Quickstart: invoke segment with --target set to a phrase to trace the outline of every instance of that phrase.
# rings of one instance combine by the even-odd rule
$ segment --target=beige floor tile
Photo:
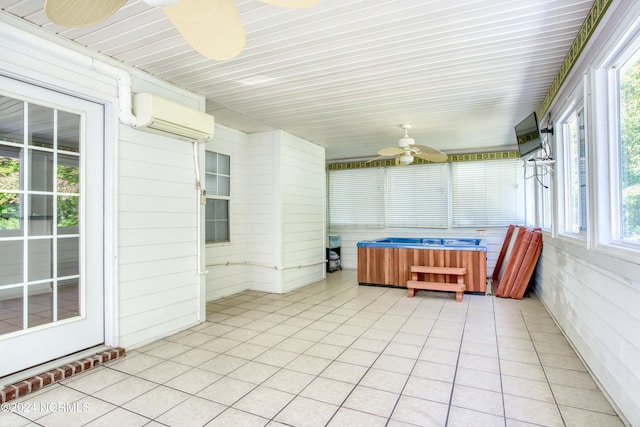
[[[367,413],[384,417],[388,417],[393,410],[399,397],[398,394],[361,386],[357,386],[348,397],[343,406],[351,409]]]
[[[333,360],[341,354],[347,347],[320,342],[315,344],[304,352],[304,354]]]
[[[191,369],[189,366],[173,362],[169,360],[166,360],[137,374],[138,377],[160,384],[162,384]]]
[[[224,377],[197,393],[197,396],[225,405],[230,406],[243,397],[256,387],[256,385],[248,382],[226,377]]]
[[[194,368],[181,374],[165,383],[165,385],[190,394],[195,394],[201,390],[212,384],[220,379],[221,375],[202,369]]]
[[[454,352],[458,352],[460,348],[461,344],[460,340],[439,337],[429,336],[426,342],[426,347],[431,348],[450,351]]]
[[[286,425],[304,427],[324,427],[338,409],[338,406],[332,405],[324,402],[320,402],[299,396],[291,401],[274,419]]]
[[[105,366],[128,374],[134,375],[144,370],[154,366],[164,361],[162,358],[160,358],[141,353],[130,355],[123,358],[120,358],[112,362],[108,362]]]
[[[409,344],[397,343],[392,341],[388,346],[384,349],[383,354],[413,359],[417,359],[420,354],[422,350],[422,346]]]
[[[234,408],[260,416],[271,419],[283,409],[296,395],[265,387],[258,386],[233,405]]]
[[[194,348],[179,355],[172,359],[172,361],[178,363],[189,366],[194,367],[198,366],[210,360],[220,354],[215,352],[199,348]]]
[[[438,349],[428,347],[428,343],[419,356],[419,360],[432,362],[456,366],[458,362],[458,358],[459,354],[457,352]]]
[[[264,386],[287,392],[294,394],[298,394],[312,381],[317,377],[313,375],[286,369],[281,369],[263,383],[261,384]]]
[[[348,348],[338,356],[336,360],[341,362],[354,364],[364,366],[371,366],[375,361],[379,355],[378,353]]]
[[[367,371],[367,367],[336,361],[332,361],[320,374],[321,377],[342,381],[354,384],[358,383]]]
[[[259,332],[253,330],[241,328],[235,328],[223,335],[224,337],[230,339],[243,342],[247,341],[259,334]]]
[[[66,386],[87,394],[92,394],[102,389],[121,381],[129,376],[122,372],[103,367],[99,367],[74,376],[69,379],[62,382]]]
[[[450,409],[447,427],[468,427],[472,426],[493,427],[504,427],[505,423],[504,417],[471,410],[454,406],[453,405]]]
[[[329,427],[356,427],[360,426],[375,427],[384,427],[387,422],[387,418],[377,416],[343,407],[340,407],[328,424]]]
[[[229,373],[227,376],[233,378],[256,384],[260,384],[277,372],[281,368],[274,366],[256,362],[254,361],[250,361],[237,369]]]
[[[190,346],[197,347],[213,339],[209,334],[205,334],[200,332],[194,332],[180,338],[175,341],[176,343]]]
[[[551,367],[565,369],[569,369],[579,371],[586,372],[586,369],[583,364],[578,357],[574,356],[568,356],[558,355],[546,353],[540,353],[539,356],[541,363],[544,367]]]
[[[503,374],[502,379],[503,392],[506,394],[554,403],[555,401],[553,394],[549,385],[546,381],[540,381],[504,375]]]
[[[319,340],[322,343],[330,344],[343,347],[350,347],[357,338],[357,336],[338,333],[335,331],[329,333]]]
[[[302,390],[299,395],[312,399],[334,405],[341,405],[356,385],[349,383],[320,377],[316,377],[304,390]]]
[[[385,354],[381,354],[376,360],[372,366],[373,368],[404,374],[410,374],[413,369],[414,365],[416,364],[416,360],[402,357],[389,355]]]
[[[411,374],[413,376],[432,379],[452,383],[456,372],[456,366],[418,360]]]
[[[164,359],[171,359],[182,353],[183,353],[191,349],[192,347],[188,345],[181,344],[174,342],[166,342],[164,345],[156,347],[146,352],[147,355],[156,357]]]
[[[547,381],[542,367],[539,365],[523,363],[515,361],[504,360],[500,360],[500,369],[502,374],[505,375],[541,381]]]
[[[225,375],[233,371],[248,362],[248,360],[241,358],[236,357],[225,354],[221,354],[199,366],[200,369],[204,369],[221,375]]]
[[[125,409],[153,419],[157,417],[190,397],[190,395],[164,386],[159,386],[121,406]]]
[[[285,366],[288,369],[313,375],[317,375],[325,369],[331,362],[331,360],[312,356],[305,355],[301,355]]]
[[[359,384],[364,386],[396,393],[400,393],[403,389],[409,377],[408,375],[375,368],[371,368],[362,379]]]
[[[258,356],[253,360],[256,362],[279,367],[284,367],[298,356],[300,354],[292,352],[275,348],[271,348]]]
[[[499,358],[502,360],[507,360],[516,361],[524,363],[535,364],[540,364],[540,360],[538,355],[535,351],[506,347],[503,346],[499,348]]]
[[[496,374],[500,372],[500,366],[499,361],[497,357],[490,357],[472,354],[460,353],[458,363],[458,367],[488,372]]]
[[[563,426],[563,422],[559,412],[558,407],[554,404],[547,402],[509,395],[504,395],[505,416],[510,419],[524,422],[552,427],[559,426]]]
[[[115,408],[115,409],[86,424],[87,427],[111,427],[116,426],[139,427],[146,425],[150,422],[150,419],[122,408]],[[1,418],[0,423],[1,425]]]
[[[466,386],[497,392],[502,392],[501,378],[499,374],[491,372],[477,370],[459,367],[456,373],[455,379],[455,383]]]
[[[259,345],[245,342],[237,346],[232,348],[225,352],[225,354],[236,357],[251,360],[263,353],[269,349],[269,347]]]
[[[55,408],[43,417],[37,419],[38,425],[54,427],[65,427],[82,426],[97,419],[102,416],[117,408],[113,405],[91,396],[86,396],[78,401],[70,402],[66,401],[52,402],[51,408]],[[65,409],[61,411],[58,404],[62,404]]]
[[[117,383],[103,389],[95,393],[94,396],[101,399],[109,402],[115,405],[121,405],[148,392],[154,388],[158,387],[158,385],[150,381],[131,376]]]
[[[573,427],[596,426],[601,427],[624,427],[624,425],[618,416],[599,412],[560,405],[559,408],[564,420],[566,427]]]
[[[503,397],[501,393],[464,386],[456,384],[453,389],[453,392],[451,404],[458,407],[474,410],[500,416],[504,416]]]
[[[448,406],[441,403],[419,399],[407,396],[401,396],[391,416],[391,419],[403,423],[407,423],[410,425],[417,425],[427,427],[441,427],[445,425],[447,414]],[[389,423],[389,425],[400,425],[393,423]]]
[[[268,332],[264,332],[246,341],[249,343],[263,346],[271,348],[282,342],[286,338],[280,335],[272,334]]]
[[[219,353],[223,353],[241,344],[242,342],[223,337],[217,337],[200,346],[199,348],[205,350],[212,352]]]
[[[551,383],[551,388],[558,404],[559,405],[594,411],[608,414],[615,415],[615,412],[600,390],[589,390],[577,387],[573,387]]]
[[[268,419],[262,417],[232,408],[228,408],[205,426],[208,427],[228,427],[232,426],[253,427],[261,427],[266,425],[269,421]]]
[[[360,350],[368,351],[377,353],[381,353],[389,343],[386,341],[378,340],[360,337],[350,345],[350,348]]]
[[[598,390],[597,386],[590,375],[586,372],[577,371],[568,369],[564,369],[547,366],[543,369],[550,384],[557,384],[586,389],[591,390]]]
[[[450,403],[453,384],[448,382],[444,382],[430,379],[412,376],[408,379],[407,383],[402,392],[403,395],[448,404]]]
[[[216,416],[226,409],[226,407],[198,397],[193,396],[164,413],[156,419],[158,422],[175,427],[200,427],[211,421]]]

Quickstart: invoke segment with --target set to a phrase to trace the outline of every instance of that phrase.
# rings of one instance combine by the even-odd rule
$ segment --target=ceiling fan
[[[408,137],[408,131],[412,126],[409,124],[403,124],[399,126],[404,129],[405,132],[403,137],[398,142],[398,147],[389,147],[378,151],[379,157],[369,160],[369,162],[385,157],[396,156],[396,164],[404,165],[408,165],[412,163],[416,157],[432,162],[445,162],[448,157],[446,154],[432,147],[415,144],[415,139]]]
[[[198,52],[209,59],[220,60],[227,60],[235,57],[243,50],[246,39],[242,22],[232,0],[142,0],[147,4],[153,7],[161,7],[163,11],[189,44]],[[65,27],[85,27],[101,22],[113,14],[123,6],[128,0],[45,0],[45,13],[52,22]],[[265,3],[288,8],[305,8],[313,6],[322,0],[257,0]]]

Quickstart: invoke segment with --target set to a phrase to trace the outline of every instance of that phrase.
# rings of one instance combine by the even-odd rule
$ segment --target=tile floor
[[[135,350],[128,350],[126,357],[104,365],[12,402],[15,412],[0,412],[0,426],[40,425],[45,426],[303,426],[623,426],[621,422],[535,295],[521,301],[466,294],[462,303],[455,303],[454,294],[419,291],[414,299],[406,298],[406,290],[357,285],[355,270],[344,270],[329,274],[326,280],[284,295],[248,291],[207,304],[207,322]]]

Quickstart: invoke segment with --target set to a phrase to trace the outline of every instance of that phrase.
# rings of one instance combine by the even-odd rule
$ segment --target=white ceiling
[[[382,148],[396,145],[403,132],[398,125],[412,123],[410,134],[418,144],[431,145],[449,154],[516,149],[513,126],[541,104],[594,0],[324,0],[314,8],[289,10],[251,0],[235,0],[247,34],[247,46],[239,56],[226,62],[209,61],[190,48],[163,13],[138,0],[131,0],[111,18],[90,28],[68,29],[49,23],[43,11],[43,0],[0,0],[1,9],[103,54],[207,97],[207,109],[220,123],[248,132],[279,128],[325,147],[328,160],[371,158]]]

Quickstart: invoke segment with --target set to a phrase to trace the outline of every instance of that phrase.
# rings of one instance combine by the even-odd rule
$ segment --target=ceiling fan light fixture
[[[402,165],[407,165],[411,164],[414,160],[414,156],[408,152],[406,152],[399,156],[399,163]]]

